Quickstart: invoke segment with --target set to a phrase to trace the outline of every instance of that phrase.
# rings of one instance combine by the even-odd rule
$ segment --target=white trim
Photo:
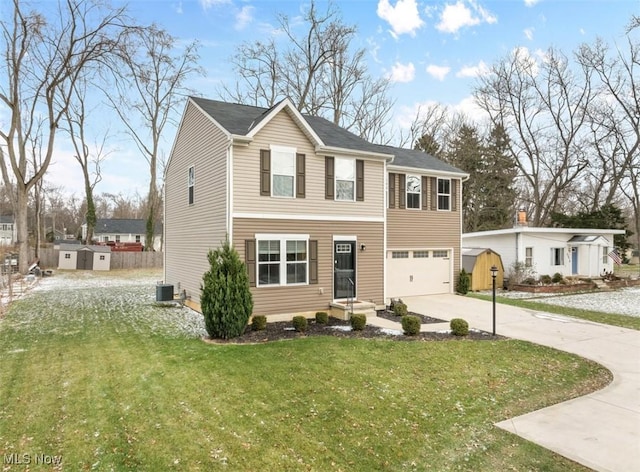
[[[338,241],[356,241],[357,243],[357,236],[351,236],[337,235],[333,235],[333,242]]]
[[[194,101],[192,97],[189,97],[188,103],[191,103],[210,121],[223,133],[228,140],[231,140],[233,135],[223,126],[207,112],[202,108]],[[184,120],[185,113],[183,113],[183,118]],[[185,111],[186,113],[186,106]],[[173,148],[172,151],[173,153]]]
[[[253,235],[255,239],[266,240],[284,239],[287,240],[310,240],[310,234],[294,234],[272,233],[257,233]]]
[[[234,164],[233,159],[233,143],[229,142],[227,150],[227,171],[226,180],[227,192],[228,192],[226,200],[226,230],[228,239],[231,243],[233,240],[233,218],[231,217],[234,202],[233,195],[234,189],[233,180],[234,176],[233,167]]]
[[[272,234],[266,233],[264,234],[255,234],[255,238],[256,242],[255,247],[256,252],[255,256],[256,264],[256,286],[261,288],[278,287],[305,286],[310,285],[309,276],[310,255],[309,250],[309,234]],[[280,260],[278,263],[280,267],[279,274],[280,283],[276,284],[260,284],[259,277],[260,264],[259,257],[259,241],[279,241],[279,248]],[[286,243],[291,241],[304,241],[306,246],[305,275],[305,283],[287,283],[287,265],[292,263],[303,264],[302,260],[293,262],[287,261],[287,248]],[[274,264],[274,262],[264,262],[261,264]]]
[[[385,168],[382,177],[383,181],[381,187],[384,191],[383,206],[384,206],[383,239],[382,257],[383,261],[383,294],[382,302],[386,305],[387,295],[387,265],[386,254],[388,241],[387,238],[387,223],[389,199],[388,196],[389,192],[388,191],[389,174],[387,170],[388,163],[385,163]]]
[[[360,158],[368,158],[374,160],[384,159],[389,161],[393,160],[394,156],[390,154],[377,153],[368,151],[350,149],[338,147],[330,146],[323,146],[316,146],[315,150],[317,154],[339,155],[350,156],[354,156]]]
[[[356,216],[328,215],[311,215],[281,214],[261,213],[233,212],[233,218],[271,219],[282,219],[306,221],[338,221],[361,222],[373,222],[384,223],[384,217],[368,217]]]
[[[576,234],[598,235],[619,234],[624,234],[626,230],[610,229],[595,229],[573,228],[554,228],[536,227],[523,226],[498,230],[483,231],[467,233],[462,233],[462,238],[468,238],[499,235],[507,234],[528,233],[540,233],[563,234]]]
[[[457,178],[468,179],[470,174],[460,172],[446,171],[440,171],[432,169],[426,169],[414,167],[399,166],[390,164],[387,170],[390,173],[407,173],[417,174],[423,176],[427,176],[445,178]]]

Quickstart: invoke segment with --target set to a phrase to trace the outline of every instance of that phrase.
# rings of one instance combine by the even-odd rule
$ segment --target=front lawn
[[[26,465],[8,466],[12,454],[33,459],[29,470],[39,470],[34,465],[36,454],[62,456],[62,470],[364,470],[516,470],[579,471],[588,470],[553,453],[494,427],[492,423],[600,388],[610,381],[610,374],[601,366],[565,353],[519,341],[398,341],[312,337],[258,345],[211,345],[200,340],[201,326],[191,310],[155,307],[152,276],[138,281],[129,275],[114,282],[78,283],[85,287],[37,291],[12,306],[0,325],[0,452],[7,470],[24,470]]]

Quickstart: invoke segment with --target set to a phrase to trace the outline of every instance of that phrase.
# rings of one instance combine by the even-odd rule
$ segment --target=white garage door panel
[[[413,251],[409,251],[409,258],[392,258],[390,251],[387,258],[387,298],[393,298],[446,293],[450,292],[451,258],[432,258],[433,251],[429,251],[429,258],[413,258]]]

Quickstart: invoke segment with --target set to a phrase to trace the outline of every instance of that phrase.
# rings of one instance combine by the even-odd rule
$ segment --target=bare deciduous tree
[[[103,131],[101,140],[89,147],[88,126],[88,117],[92,112],[86,108],[87,92],[87,82],[85,78],[80,78],[72,87],[69,106],[65,109],[64,118],[67,131],[75,152],[74,157],[81,167],[86,201],[86,210],[85,219],[87,226],[86,243],[91,245],[97,218],[94,197],[95,186],[102,180],[101,165],[110,152],[105,149],[109,133],[107,126]]]
[[[0,130],[0,134],[4,147],[0,146],[0,166],[5,184],[13,182],[16,188],[14,207],[19,251],[19,270],[24,273],[28,265],[28,236],[27,213],[29,192],[43,177],[51,161],[59,122],[68,104],[69,84],[74,84],[83,69],[94,61],[100,61],[113,49],[124,26],[125,18],[123,8],[112,8],[104,3],[91,0],[61,0],[50,23],[41,12],[26,11],[21,1],[14,0],[7,20],[1,23],[3,44],[0,86],[0,102],[9,118],[8,124]],[[36,122],[43,119],[42,136],[42,159],[36,168],[29,168],[31,143],[38,137]]]
[[[225,85],[220,92],[223,98],[241,103],[269,108],[287,96],[302,113],[323,117],[370,141],[386,143],[391,139],[386,130],[394,102],[389,97],[390,82],[385,78],[375,79],[371,77],[366,66],[364,49],[353,49],[352,44],[357,29],[343,22],[336,7],[330,3],[325,12],[319,12],[313,0],[303,16],[303,23],[280,14],[277,18],[282,41],[272,38],[268,40],[240,44],[232,60],[239,81],[231,87]]]
[[[588,135],[586,124],[586,110],[592,98],[591,79],[592,70],[583,67],[578,69],[582,75],[578,76],[570,69],[568,59],[560,52],[550,48],[542,60],[538,61],[521,48],[492,66],[489,74],[480,78],[479,85],[473,93],[480,107],[488,113],[494,126],[501,126],[509,132],[510,140],[509,149],[518,166],[522,181],[521,196],[527,199],[533,225],[539,226],[546,223],[551,212],[561,211],[574,182],[587,166],[586,144]]]
[[[178,47],[176,39],[166,31],[154,25],[128,32],[128,39],[119,51],[119,62],[115,65],[114,72],[119,76],[113,81],[117,93],[105,93],[114,109],[149,166],[150,176],[148,195],[148,209],[146,229],[146,248],[153,250],[155,226],[161,215],[160,197],[158,193],[158,171],[163,172],[157,167],[164,164],[162,160],[162,137],[167,123],[177,125],[178,106],[183,103],[184,96],[189,93],[186,82],[191,75],[203,73],[198,64],[197,42],[193,42],[183,47]]]

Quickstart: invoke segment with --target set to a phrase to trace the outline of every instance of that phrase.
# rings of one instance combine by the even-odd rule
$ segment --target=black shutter
[[[395,208],[396,204],[396,173],[389,173],[388,178],[388,187],[389,191],[388,200],[388,204],[389,208]]]
[[[424,210],[428,210],[428,178],[424,176],[421,178],[422,194],[421,196],[422,200],[422,209]]]
[[[318,240],[309,240],[309,284],[318,284]]]
[[[326,156],[325,159],[325,199],[331,200],[335,200],[334,193],[334,157]]]
[[[260,195],[265,196],[271,196],[271,190],[270,186],[271,182],[270,161],[270,150],[260,150]]]
[[[404,174],[399,174],[399,208],[402,209],[406,208],[406,175]]]
[[[430,206],[431,210],[437,210],[437,180],[439,180],[435,177],[431,177],[430,179],[431,187],[431,202]]]
[[[305,198],[305,159],[305,154],[296,154],[296,198]]]
[[[453,211],[457,211],[457,180],[455,179],[451,179],[451,210]]]
[[[251,240],[245,240],[245,263],[247,270],[249,282],[250,287],[256,287],[256,239]]]
[[[364,160],[356,160],[356,201],[364,201]]]

